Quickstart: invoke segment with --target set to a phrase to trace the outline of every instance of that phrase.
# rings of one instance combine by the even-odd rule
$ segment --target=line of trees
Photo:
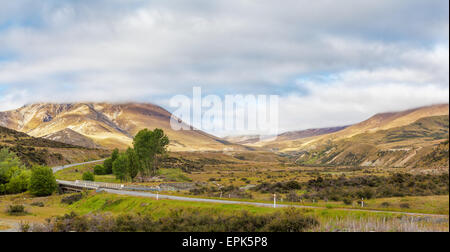
[[[149,176],[153,176],[157,174],[159,167],[159,160],[166,154],[169,141],[163,130],[159,129],[152,130],[144,129],[139,132],[135,137],[133,143],[133,148],[129,148],[121,154],[118,149],[114,150],[110,158],[105,160],[103,166],[97,165],[94,169],[95,175],[115,174],[116,178],[122,181],[133,181],[140,173],[142,177]]]

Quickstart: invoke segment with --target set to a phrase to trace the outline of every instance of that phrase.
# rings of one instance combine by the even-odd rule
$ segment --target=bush
[[[79,216],[73,213],[51,219],[45,226],[33,226],[33,231],[69,232],[73,231],[78,232],[301,232],[309,230],[319,224],[317,220],[312,217],[304,216],[300,210],[292,208],[270,214],[259,215],[247,212],[243,212],[231,215],[220,215],[216,216],[201,211],[181,209],[179,210],[172,210],[167,217],[155,219],[150,215],[141,214],[137,215],[122,214],[118,216],[106,215],[93,215]]]
[[[352,205],[353,204],[353,200],[350,198],[344,198],[343,201],[344,204],[347,205]]]
[[[78,202],[79,201],[83,198],[83,194],[81,193],[77,194],[75,194],[67,196],[63,198],[62,197],[61,203],[71,205],[74,203]]]
[[[43,202],[34,202],[30,204],[32,205],[30,206],[43,207],[45,206]]]
[[[32,172],[30,182],[30,193],[36,196],[48,196],[52,194],[57,188],[57,183],[55,178],[51,169],[46,167],[37,167],[32,170]]]
[[[388,202],[385,202],[381,203],[381,206],[385,208],[387,208],[391,206],[392,205]]]
[[[401,205],[400,203],[400,208],[405,209],[409,209],[410,207],[411,206],[407,203],[402,203]]]
[[[107,175],[107,172],[104,166],[102,165],[96,165],[94,168],[94,174],[97,175]]]
[[[95,177],[93,173],[91,172],[85,172],[84,174],[83,172],[82,179],[82,180],[87,181],[95,181]]]
[[[17,216],[24,215],[28,212],[25,211],[25,207],[22,205],[10,205],[7,210],[8,214],[11,215]]]
[[[6,192],[9,194],[16,194],[21,193],[27,191],[30,183],[30,180],[31,174],[29,170],[21,170],[19,174],[11,178],[11,179],[7,185],[6,183]]]

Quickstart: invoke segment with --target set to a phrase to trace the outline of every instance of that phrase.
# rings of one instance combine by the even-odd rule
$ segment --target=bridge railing
[[[122,184],[110,183],[98,182],[86,181],[82,181],[76,180],[75,183],[75,185],[83,185],[89,187],[101,188],[112,189],[120,190],[124,189],[125,186]]]

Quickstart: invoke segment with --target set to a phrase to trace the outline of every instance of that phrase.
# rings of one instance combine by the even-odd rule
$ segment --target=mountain
[[[91,139],[71,129],[67,128],[63,130],[44,136],[43,138],[51,140],[69,144],[74,145],[90,148],[101,148],[101,146],[97,144]]]
[[[417,108],[404,111],[384,113],[381,113],[374,116],[365,121],[351,126],[333,135],[334,138],[341,139],[351,137],[363,133],[373,133],[382,130],[387,130],[392,128],[405,126],[413,123],[422,118],[437,116],[449,115],[449,104],[441,104],[437,105],[434,105]]]
[[[349,126],[343,126],[341,127],[319,128],[315,129],[311,129],[296,131],[292,131],[283,133],[278,135],[276,141],[283,141],[296,140],[310,137],[323,135],[335,132],[340,131],[348,127]],[[240,136],[228,136],[223,139],[233,143],[238,144],[250,144],[257,145],[260,141],[260,135],[242,135]]]
[[[46,165],[51,166],[83,162],[87,160],[97,160],[106,156],[110,153],[105,150],[85,148],[46,139],[42,138],[36,138],[20,132],[0,126],[0,148],[7,148],[16,153],[21,160],[28,166],[35,165]]]
[[[238,149],[241,147],[198,130],[180,131],[172,130],[170,123],[171,113],[160,107],[152,104],[136,103],[117,104],[97,103],[53,104],[44,103],[29,105],[12,111],[0,112],[0,125],[23,132],[35,137],[42,137],[82,146],[100,146],[106,148],[118,148],[123,149],[131,145],[133,137],[141,130],[145,128],[151,129],[162,128],[171,141],[169,149],[173,151],[200,151]]]
[[[256,145],[264,148],[282,152],[293,152],[303,150],[313,149],[319,146],[323,146],[331,141],[333,142],[345,139],[348,139],[361,134],[368,134],[390,129],[407,126],[423,118],[438,116],[449,116],[449,104],[440,104],[438,105],[427,106],[404,111],[383,113],[377,114],[362,122],[350,126],[332,133],[295,139],[277,138],[276,141],[270,142],[256,143]]]
[[[298,151],[298,156],[297,163],[304,165],[350,166],[380,166],[399,167],[426,168],[439,166],[448,168],[448,154],[445,159],[439,150],[443,150],[442,143],[448,142],[449,132],[449,120],[448,116],[434,116],[422,118],[408,125],[382,130],[372,133],[363,133],[350,137],[318,144],[311,148],[306,148],[302,151]]]
[[[341,127],[321,128],[315,129],[311,129],[299,131],[293,131],[284,133],[279,135],[277,139],[279,141],[295,140],[312,137],[317,136],[324,135],[340,131],[345,129],[349,126],[343,126]]]

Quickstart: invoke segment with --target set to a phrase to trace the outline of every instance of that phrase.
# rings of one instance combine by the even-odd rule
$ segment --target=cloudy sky
[[[424,105],[449,102],[449,2],[445,0],[285,0],[281,1],[265,0],[66,0],[18,0],[12,1],[0,0],[0,110],[14,109],[28,103],[41,102],[109,101],[114,102],[136,101],[157,103],[170,110],[169,101],[172,96],[180,94],[191,95],[193,86],[200,86],[205,94],[267,94],[280,96],[280,130],[289,130],[349,124],[363,120],[378,112],[400,110]]]

